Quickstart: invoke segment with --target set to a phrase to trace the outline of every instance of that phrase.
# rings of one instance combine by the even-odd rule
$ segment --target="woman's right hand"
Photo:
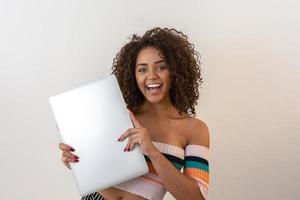
[[[67,168],[71,169],[70,166],[70,162],[77,163],[75,162],[79,162],[79,157],[77,155],[70,153],[75,151],[75,149],[68,145],[63,143],[59,143],[59,149],[63,150],[62,151],[62,159],[61,159],[64,164]]]

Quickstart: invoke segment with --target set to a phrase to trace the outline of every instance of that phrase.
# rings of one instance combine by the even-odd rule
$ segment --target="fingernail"
[[[76,158],[74,159],[79,159],[79,157],[77,156],[73,156]]]
[[[124,152],[127,151],[127,147],[125,147]]]
[[[118,141],[122,140],[120,139],[122,138],[118,138]]]
[[[71,147],[70,150],[71,151],[75,151],[75,149]]]

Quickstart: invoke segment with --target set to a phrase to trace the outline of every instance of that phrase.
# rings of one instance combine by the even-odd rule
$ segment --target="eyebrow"
[[[164,60],[159,60],[153,63],[157,64],[160,63],[165,62],[165,60]],[[147,63],[140,63],[135,66],[138,67],[140,65],[147,66]]]

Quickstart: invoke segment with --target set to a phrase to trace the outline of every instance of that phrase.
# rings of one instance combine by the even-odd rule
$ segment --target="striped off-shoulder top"
[[[200,145],[191,144],[187,145],[185,149],[174,145],[158,142],[153,141],[154,146],[180,171],[183,167],[183,173],[188,176],[194,179],[199,187],[199,191],[206,200],[207,196],[209,185],[209,175],[208,148],[204,146]],[[114,186],[113,187],[138,195],[150,200],[162,200],[166,193],[167,192],[161,179],[156,172],[149,158],[145,156],[146,161],[150,171],[146,174]]]

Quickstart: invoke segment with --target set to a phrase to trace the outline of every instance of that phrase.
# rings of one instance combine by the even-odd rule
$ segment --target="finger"
[[[138,131],[138,130],[134,128],[130,128],[128,129],[119,137],[118,141],[122,141],[128,137],[132,135],[137,133]]]
[[[136,145],[140,145],[141,143],[141,139],[138,137],[134,137],[131,142],[129,149],[129,151],[133,150],[135,146]]]
[[[128,109],[127,109],[129,113],[130,117],[135,128],[138,128],[143,127],[141,125],[135,117],[133,113]]]
[[[134,135],[130,137],[126,146],[126,150],[129,151],[133,149],[135,144],[138,143],[140,143],[140,137],[138,135]]]
[[[70,164],[69,162],[63,162],[63,163],[67,168],[71,169]]]
[[[77,159],[72,159],[68,157],[62,157],[62,162],[65,164],[69,164],[70,162],[75,163],[80,161]]]
[[[59,143],[59,148],[64,151],[75,151],[75,149],[68,145],[64,143]]]
[[[131,142],[131,137],[129,137],[126,145],[124,151],[129,151]]]
[[[79,157],[78,156],[71,153],[67,151],[63,151],[62,156],[67,157],[73,159],[79,159]]]

